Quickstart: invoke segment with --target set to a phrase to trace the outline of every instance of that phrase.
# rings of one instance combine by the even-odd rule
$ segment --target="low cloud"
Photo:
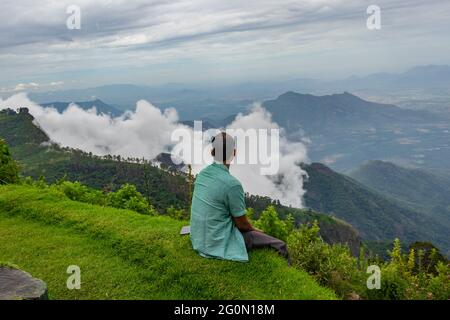
[[[340,159],[344,157],[344,154],[332,154],[334,155],[329,155],[321,159],[320,162],[321,162],[327,165],[331,165],[335,163]]]
[[[12,93],[12,94],[20,92],[25,92],[43,90],[55,90],[59,89],[64,85],[64,81],[53,81],[49,83],[41,83],[33,82],[23,83],[19,83],[13,86],[9,87],[4,87],[0,88],[0,92],[5,93]]]
[[[15,86],[13,90],[14,91],[18,91],[31,90],[39,88],[39,84],[34,82],[29,82],[31,83],[20,83]]]
[[[280,130],[280,150],[273,155],[279,159],[271,159],[279,161],[279,169],[277,175],[260,175],[261,165],[238,164],[231,167],[231,172],[242,182],[244,189],[252,194],[265,195],[269,196],[274,199],[278,199],[285,205],[290,205],[294,207],[303,207],[302,200],[305,191],[303,188],[303,179],[306,173],[299,165],[303,162],[307,162],[307,150],[303,143],[289,141],[283,131],[272,119],[271,114],[266,111],[261,105],[256,104],[248,115],[239,114],[233,122],[227,127],[233,129],[264,129],[268,130],[272,129],[276,129]],[[246,152],[247,150],[238,149],[237,152]]]
[[[62,145],[80,149],[99,155],[113,154],[129,157],[143,157],[152,159],[162,152],[168,151],[167,146],[171,145],[170,133],[179,126],[177,113],[175,109],[168,109],[163,112],[149,102],[142,100],[137,102],[135,112],[128,112],[116,119],[104,114],[98,115],[95,109],[84,110],[72,103],[62,114],[53,108],[44,108],[28,99],[25,93],[21,93],[4,100],[0,100],[0,109],[11,108],[28,107],[35,120],[52,140]]]

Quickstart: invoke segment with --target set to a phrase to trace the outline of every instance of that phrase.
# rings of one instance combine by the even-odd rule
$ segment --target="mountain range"
[[[409,89],[418,88],[422,89],[429,88],[434,90],[438,88],[447,88],[450,84],[450,66],[446,65],[427,65],[423,66],[416,66],[402,73],[377,73],[362,77],[353,76],[343,81],[343,85],[348,88],[356,89],[360,88],[381,89]]]
[[[175,101],[206,100],[222,100],[226,101],[247,100],[266,100],[282,92],[290,91],[303,92],[309,92],[322,95],[342,91],[359,91],[384,93],[402,90],[427,90],[427,92],[435,92],[439,90],[448,90],[450,83],[450,65],[423,65],[414,67],[401,73],[380,72],[363,76],[351,76],[347,78],[333,80],[306,78],[298,78],[276,81],[260,81],[241,83],[230,85],[223,84],[215,85],[191,85],[180,83],[173,83],[152,86],[128,84],[115,84],[79,89],[57,90],[45,92],[30,92],[30,97],[34,100],[42,103],[52,101],[86,101],[98,98],[108,103],[120,105],[125,108],[132,108],[139,99],[146,99],[153,103],[159,103]]]
[[[273,119],[290,133],[295,133],[299,130],[303,130],[310,135],[323,135],[330,134],[334,135],[349,129],[357,131],[362,130],[369,130],[384,127],[388,128],[397,124],[405,123],[421,123],[425,121],[434,121],[438,120],[435,115],[424,112],[405,110],[393,105],[375,103],[367,101],[347,92],[340,94],[317,96],[309,94],[302,94],[294,92],[286,92],[274,100],[264,101],[263,106],[273,115]]]
[[[85,110],[91,109],[95,107],[98,114],[108,114],[112,116],[120,116],[124,111],[117,108],[107,104],[99,99],[94,99],[96,100],[77,102],[59,102],[41,103],[40,105],[44,107],[52,107],[56,109],[61,113],[69,107],[69,105],[73,103]]]

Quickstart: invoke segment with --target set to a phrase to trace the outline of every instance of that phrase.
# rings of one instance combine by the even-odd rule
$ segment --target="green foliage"
[[[434,245],[428,242],[413,242],[409,247],[410,252],[414,250],[415,259],[416,263],[415,264],[414,271],[418,271],[419,268],[429,273],[437,274],[437,264],[440,262],[446,263],[447,260]]]
[[[4,140],[0,139],[0,184],[16,183],[19,179],[19,167],[17,163],[13,160],[9,150],[8,146]]]
[[[251,222],[254,221],[255,217],[255,210],[253,208],[249,207],[247,207],[246,210],[246,215],[247,219]]]
[[[26,110],[22,109],[22,112],[18,113],[16,111],[9,109],[4,110],[0,110],[0,137],[3,137],[11,148],[13,148],[19,145],[34,144],[38,145],[43,142],[49,140],[48,136],[39,128],[33,123],[34,118]]]
[[[152,207],[142,195],[142,194],[138,192],[135,186],[130,184],[124,184],[118,191],[109,193],[108,196],[108,205],[116,208],[120,208],[132,210],[138,212],[142,214],[148,214],[152,215],[156,214],[156,210]]]
[[[347,246],[339,245],[328,245],[319,237],[319,227],[316,221],[311,226],[303,225],[297,230],[291,233],[288,239],[288,246],[294,266],[298,268],[306,271],[312,275],[322,284],[330,287],[343,297],[352,292],[357,290],[356,286],[361,278],[358,268],[358,260],[352,256]]]
[[[294,229],[293,223],[293,219],[291,215],[288,219],[284,221],[280,220],[274,206],[270,205],[263,211],[260,217],[254,224],[255,227],[276,238],[286,241],[288,234]]]
[[[69,199],[86,203],[102,205],[106,205],[107,201],[104,195],[101,191],[90,188],[81,184],[82,183],[76,182],[62,181],[57,184],[58,187]]]
[[[181,220],[189,220],[189,216],[188,212],[184,209],[178,209],[173,206],[169,206],[171,207],[167,208],[166,213],[168,216],[174,219]]]
[[[450,299],[450,269],[449,265],[444,263],[445,262],[439,261],[436,267],[437,272],[437,276],[431,277],[428,284],[427,291],[432,294],[426,297],[430,298],[442,300]]]
[[[324,242],[319,232],[320,228],[318,222],[302,224],[298,230],[293,228],[292,217],[285,221],[279,219],[274,207],[270,205],[264,210],[259,219],[254,222],[255,226],[272,235],[281,239],[287,238],[287,242],[293,266],[309,273],[321,284],[330,287],[341,297],[345,297],[356,294],[365,299],[387,299],[391,300],[412,299],[450,299],[450,269],[447,261],[434,246],[425,246],[430,249],[427,255],[422,248],[417,252],[413,247],[404,255],[400,239],[395,239],[389,252],[389,261],[383,262],[378,259],[370,261],[362,247],[358,258],[353,257],[348,246],[339,244],[330,245]],[[381,289],[367,289],[366,282],[368,276],[366,272],[368,265],[378,265],[381,271]],[[253,216],[253,210],[247,211]],[[423,242],[420,247],[424,248]]]
[[[435,268],[435,272],[430,272],[429,268],[424,265],[424,250],[420,249],[416,254],[415,249],[411,248],[408,253],[403,254],[401,244],[399,239],[395,239],[393,248],[389,253],[391,258],[390,261],[379,265],[381,270],[381,288],[378,290],[366,290],[366,296],[371,299],[401,300],[410,299],[450,299],[450,269],[447,261],[437,261]],[[440,255],[437,251],[432,254],[436,256]]]
[[[105,193],[99,190],[87,187],[79,182],[74,182],[66,181],[63,179],[52,185],[48,186],[44,179],[42,178],[37,181],[33,181],[30,177],[23,179],[23,184],[32,185],[42,189],[49,188],[55,189],[61,192],[70,199],[76,201],[83,202],[96,205],[107,206],[135,211],[142,214],[150,215],[154,215],[158,214],[157,210],[139,193],[134,185],[128,184],[123,185],[120,189],[115,192],[111,192]]]

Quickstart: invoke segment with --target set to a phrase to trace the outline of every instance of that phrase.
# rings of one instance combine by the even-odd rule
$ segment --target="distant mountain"
[[[181,120],[195,120],[203,118],[209,118],[219,120],[231,114],[235,114],[245,110],[254,100],[248,100],[224,99],[218,97],[213,93],[206,89],[199,90],[178,84],[173,84],[158,86],[140,86],[128,84],[115,84],[97,87],[81,89],[64,90],[45,92],[29,92],[30,99],[44,105],[49,105],[48,101],[86,101],[88,107],[91,100],[97,101],[101,99],[102,103],[107,104],[109,109],[114,109],[115,114],[123,112],[127,110],[134,110],[137,102],[140,100],[146,100],[162,110],[169,108],[175,108]],[[64,108],[64,103],[60,108]]]
[[[350,89],[385,89],[389,90],[396,89],[410,89],[421,88],[419,89],[429,88],[433,89],[440,88],[447,88],[450,84],[450,66],[446,65],[428,65],[413,67],[405,72],[396,74],[392,73],[382,73],[372,74],[365,77],[352,77],[342,81],[340,85]]]
[[[352,178],[387,196],[404,201],[405,204],[417,209],[428,212],[441,223],[450,226],[450,178],[440,175],[436,175],[423,170],[400,167],[392,163],[381,161],[370,161],[349,173]]]
[[[410,121],[419,122],[425,119],[435,119],[435,116],[424,112],[414,112],[402,109],[393,105],[375,103],[367,101],[347,92],[340,94],[317,96],[309,94],[302,94],[294,92],[288,92],[281,95],[275,100],[264,101],[263,105],[268,111],[272,113],[274,120],[290,132],[294,132],[300,129],[305,130],[309,135],[340,132],[344,129],[358,130],[361,129],[366,130],[372,128],[389,126],[395,123]]]
[[[207,119],[200,119],[195,121],[201,121],[202,130],[204,131],[210,129],[220,128],[215,122],[211,120],[206,118]],[[194,120],[187,120],[179,122],[181,123],[188,126],[192,128],[194,128]]]
[[[186,86],[172,84],[157,86],[148,86],[128,84],[112,84],[88,88],[63,90],[44,92],[29,92],[29,98],[40,103],[51,101],[88,101],[98,99],[104,101],[110,105],[120,106],[122,110],[134,110],[137,101],[143,99],[153,103],[161,103],[173,101],[178,101],[194,99],[198,100],[207,98],[204,93],[190,88]]]
[[[92,109],[94,106],[96,109],[98,114],[108,114],[114,116],[119,116],[124,112],[117,108],[112,106],[105,103],[100,99],[96,99],[91,101],[75,102],[57,102],[41,103],[40,105],[44,107],[52,107],[56,109],[60,112],[64,112],[70,104],[73,103],[85,110]]]
[[[352,169],[365,161],[376,159],[389,160],[414,166],[428,168],[450,170],[450,162],[443,160],[450,158],[450,146],[447,133],[450,129],[450,124],[449,120],[428,112],[403,109],[391,104],[383,104],[367,101],[347,92],[322,96],[287,92],[272,100],[265,101],[263,105],[272,115],[274,121],[284,128],[292,140],[308,137],[312,142],[309,146],[309,155],[313,161],[325,163],[337,170],[344,171]]]
[[[442,249],[448,256],[450,252],[450,239],[448,235],[450,231],[450,226],[441,224],[439,220],[425,213],[413,210],[392,199],[387,197],[376,191],[371,189],[347,176],[337,173],[321,163],[314,163],[302,166],[308,174],[308,179],[303,186],[307,191],[304,198],[306,206],[318,211],[330,214],[349,222],[359,230],[363,239],[375,241],[391,240],[398,237],[409,242],[418,241],[430,241]]]

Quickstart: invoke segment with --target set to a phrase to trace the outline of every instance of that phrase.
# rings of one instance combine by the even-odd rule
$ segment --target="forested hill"
[[[450,250],[450,240],[448,236],[450,228],[424,212],[414,210],[404,206],[400,203],[385,196],[347,176],[338,173],[319,163],[314,163],[310,165],[302,165],[308,174],[309,178],[305,185],[307,192],[304,199],[307,206],[315,210],[333,215],[351,223],[360,231],[363,239],[378,240],[392,239],[398,237],[407,241],[431,241],[448,254]]]
[[[99,157],[82,151],[68,148],[62,148],[49,142],[47,135],[33,123],[33,118],[25,109],[20,113],[10,110],[0,111],[0,137],[5,139],[10,146],[13,157],[20,162],[23,176],[30,176],[34,178],[45,177],[47,182],[54,182],[62,178],[72,181],[78,181],[91,187],[108,191],[116,190],[126,183],[134,184],[153,206],[161,212],[165,212],[168,208],[173,207],[188,210],[189,204],[189,186],[185,174],[181,172],[172,170],[163,164],[167,169],[162,169],[140,159],[126,159],[116,156]],[[362,241],[357,231],[348,223],[314,211],[289,208],[270,198],[247,195],[246,200],[248,207],[254,208],[256,218],[269,205],[274,205],[282,218],[286,218],[289,213],[293,215],[296,225],[317,220],[321,228],[320,233],[324,240],[330,243],[344,243],[348,244],[353,254],[357,254]]]
[[[349,173],[351,177],[379,192],[387,196],[402,200],[406,204],[416,208],[428,210],[432,215],[446,216],[450,225],[450,178],[442,175],[438,175],[421,169],[408,168],[402,167],[390,162],[376,160],[367,162]]]

